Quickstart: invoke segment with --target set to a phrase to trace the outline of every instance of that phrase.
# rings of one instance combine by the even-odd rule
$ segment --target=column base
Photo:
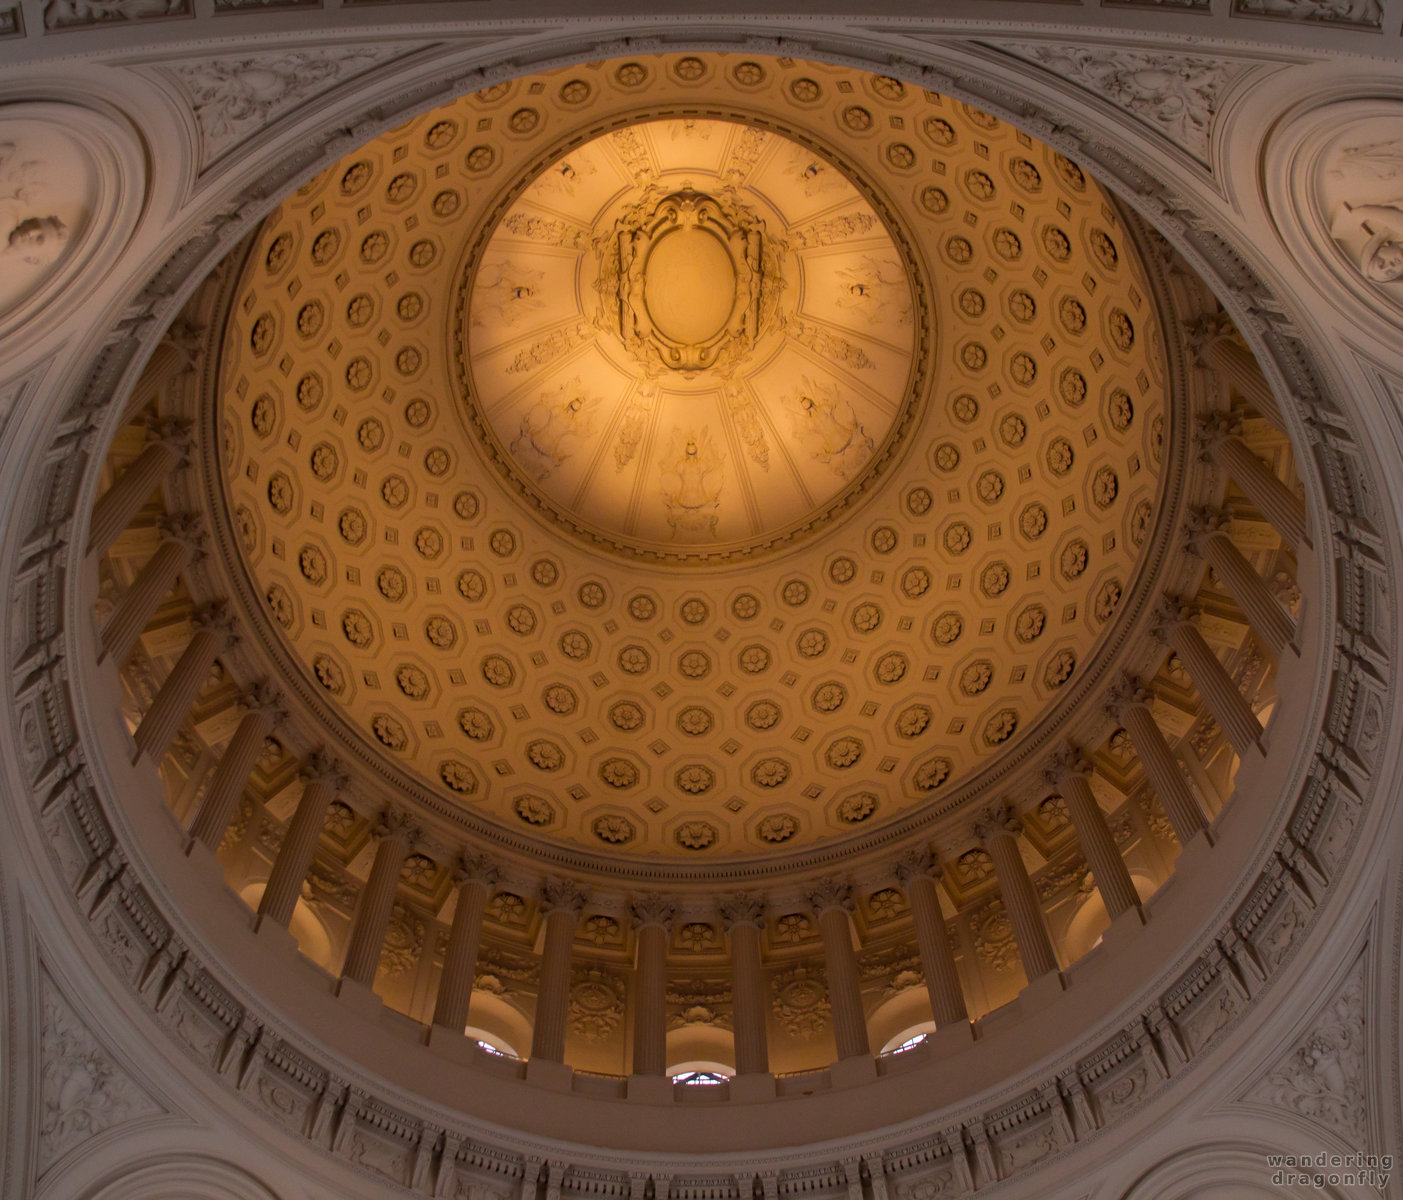
[[[384,1006],[381,998],[373,989],[350,978],[342,977],[336,982],[335,993],[339,1000],[358,1015],[372,1022],[377,1021]]]
[[[1195,834],[1182,849],[1174,864],[1174,878],[1177,884],[1180,880],[1186,880],[1208,869],[1208,861],[1213,845],[1213,840],[1209,831],[1204,829]]]
[[[671,1104],[674,1100],[674,1083],[670,1078],[660,1075],[634,1075],[628,1076],[627,1087],[627,1101],[657,1104]]]
[[[475,1042],[459,1031],[445,1026],[431,1024],[428,1031],[426,1042],[428,1049],[437,1056],[460,1066],[473,1066],[479,1053]]]
[[[1128,909],[1112,920],[1101,936],[1101,949],[1107,954],[1118,954],[1135,939],[1146,924],[1145,914],[1138,905]]]
[[[266,915],[254,914],[252,926],[255,934],[272,954],[288,957],[298,952],[296,939],[289,929]]]
[[[829,1066],[829,1073],[832,1086],[838,1088],[858,1085],[875,1081],[878,1076],[875,1057],[869,1055],[856,1055],[836,1061]]]
[[[567,1064],[536,1058],[532,1058],[527,1061],[525,1075],[527,1082],[556,1091],[568,1092],[572,1089],[573,1071]]]
[[[195,866],[195,870],[203,872],[215,878],[222,885],[224,881],[224,872],[218,861],[215,853],[201,840],[194,838],[187,838],[185,849],[186,856]]]
[[[729,1081],[729,1098],[731,1102],[750,1103],[772,1100],[776,1096],[775,1077],[770,1073],[748,1073],[735,1075]]]
[[[928,1035],[927,1043],[933,1055],[939,1057],[955,1053],[973,1044],[975,1040],[975,1027],[967,1020],[945,1024]]]
[[[1060,997],[1066,988],[1065,980],[1060,970],[1051,970],[1031,980],[1019,994],[1020,1007],[1024,1015],[1031,1015],[1037,1013]]]

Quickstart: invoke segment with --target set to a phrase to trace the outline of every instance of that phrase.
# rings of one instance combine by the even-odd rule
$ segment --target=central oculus
[[[730,189],[717,196],[698,193],[687,184],[682,190],[658,197],[656,186],[617,220],[614,237],[602,243],[598,286],[603,304],[617,312],[619,337],[651,369],[655,360],[671,370],[694,371],[734,362],[752,350],[764,331],[762,311],[772,311],[784,278],[779,260],[782,250],[766,240],[763,221],[743,205]]]
[[[647,313],[660,336],[683,348],[699,347],[715,338],[727,327],[736,306],[738,291],[734,265],[721,240],[710,234],[688,227],[656,241],[644,268],[644,299]]]
[[[464,276],[457,316],[459,378],[466,414],[486,454],[538,510],[596,546],[658,561],[712,563],[787,546],[822,527],[869,490],[911,420],[922,377],[918,368],[915,269],[869,201],[843,172],[809,147],[774,132],[722,120],[647,121],[595,137],[547,166],[509,204]]]

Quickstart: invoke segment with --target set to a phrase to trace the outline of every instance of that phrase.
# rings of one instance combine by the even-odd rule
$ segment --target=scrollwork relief
[[[189,98],[203,144],[205,166],[266,125],[303,102],[406,51],[402,45],[361,46],[289,51],[234,57],[224,57],[178,64],[166,69]],[[86,0],[87,8],[152,5],[183,7],[189,0],[114,0],[102,5]]]
[[[1332,998],[1318,1013],[1287,1055],[1246,1093],[1244,1099],[1300,1115],[1328,1129],[1359,1150],[1366,1149],[1366,1065],[1369,1061],[1365,1020],[1365,957],[1359,959]]]
[[[41,1174],[78,1145],[113,1127],[163,1112],[161,1105],[151,1097],[102,1045],[65,1000],[53,980],[44,974],[41,979],[42,1017],[39,1052],[40,1064],[38,1149],[38,1166]]]
[[[1232,85],[1247,69],[1245,65],[1230,66],[1221,58],[1100,46],[1096,48],[1037,43],[1005,44],[1005,48],[1084,88],[1145,122],[1203,163],[1208,163],[1213,124]]]

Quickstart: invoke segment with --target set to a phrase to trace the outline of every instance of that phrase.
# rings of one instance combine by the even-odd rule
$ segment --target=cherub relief
[[[41,160],[21,151],[14,141],[0,142],[0,233],[5,238],[0,250],[0,258],[17,258],[30,265],[45,265],[57,259],[68,241],[69,229],[58,216],[45,212],[46,193],[51,187]]]
[[[1378,283],[1390,283],[1403,279],[1403,137],[1343,147],[1326,175],[1331,191],[1340,197],[1332,215],[1330,234],[1366,279]]]
[[[557,468],[570,458],[576,448],[588,438],[592,430],[594,401],[585,391],[578,376],[555,391],[542,394],[523,415],[517,436],[510,444],[510,452],[525,471],[538,482],[542,482]]]
[[[872,438],[866,434],[850,403],[840,396],[834,384],[818,384],[805,375],[801,387],[787,397],[786,406],[791,412],[794,436],[810,456],[829,467],[844,480],[851,480],[870,457],[874,444]]]
[[[719,519],[720,499],[724,484],[724,455],[714,444],[707,426],[697,432],[674,428],[669,452],[659,464],[661,488],[669,526],[675,536],[693,538],[714,535]]]
[[[836,302],[839,308],[856,315],[872,326],[909,326],[912,320],[909,291],[904,274],[894,263],[882,262],[869,255],[865,255],[856,262],[838,269],[839,294]]]
[[[494,324],[512,327],[544,307],[543,287],[545,279],[544,272],[520,266],[509,260],[501,260],[484,265],[474,285],[472,304],[472,324],[479,327]]]

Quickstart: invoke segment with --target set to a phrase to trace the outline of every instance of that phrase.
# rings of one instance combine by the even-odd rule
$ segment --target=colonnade
[[[728,938],[736,1070],[743,1076],[769,1073],[768,1001],[763,955],[767,905],[761,897],[744,893],[722,898],[717,907]],[[1060,971],[1062,965],[1019,845],[1022,825],[1012,806],[1002,802],[985,807],[968,831],[989,857],[1025,973],[1031,982]],[[804,896],[820,935],[835,1044],[840,1060],[872,1055],[851,916],[854,906],[850,883],[829,877],[812,883]],[[405,862],[421,845],[422,833],[410,816],[390,806],[378,817],[372,863],[347,935],[340,978],[373,987]],[[215,850],[229,829],[267,739],[287,717],[276,689],[261,681],[239,692],[240,719],[188,824],[189,841]],[[302,792],[274,859],[255,922],[289,927],[332,803],[348,784],[348,772],[330,753],[315,752],[304,763]],[[1123,674],[1105,696],[1105,709],[1123,725],[1178,841],[1186,845],[1208,828],[1208,817],[1154,714],[1154,689],[1140,678]],[[531,1049],[532,1059],[564,1063],[576,929],[589,897],[574,881],[555,879],[543,884],[538,901],[544,925]],[[1047,759],[1043,778],[1062,795],[1078,846],[1112,919],[1140,906],[1138,893],[1095,794],[1091,757],[1077,746],[1066,746]],[[914,938],[936,1026],[967,1025],[969,1012],[940,901],[940,867],[929,849],[906,852],[890,869],[909,901]],[[1155,633],[1177,655],[1208,711],[1239,756],[1261,749],[1263,726],[1200,630],[1198,609],[1180,597],[1164,596],[1155,614]],[[206,531],[198,514],[174,513],[161,519],[159,545],[121,597],[99,634],[99,657],[124,662],[184,571],[203,553]],[[133,733],[136,759],[161,760],[190,712],[217,658],[238,640],[228,605],[218,602],[195,609],[192,636]],[[454,864],[455,904],[431,1024],[462,1031],[469,1019],[484,919],[502,870],[488,855],[465,855]],[[661,1077],[666,1071],[667,952],[678,903],[667,896],[643,895],[628,910],[635,933],[633,1073]],[[1230,514],[1206,506],[1188,514],[1186,548],[1207,560],[1264,650],[1277,657],[1295,648],[1296,624],[1228,534]],[[88,546],[92,555],[105,554],[145,506],[162,477],[191,453],[190,428],[176,421],[148,421],[146,446],[94,506]],[[1228,475],[1292,549],[1308,543],[1303,503],[1246,446],[1234,419],[1217,416],[1200,421],[1196,435],[1201,454]],[[1270,420],[1281,420],[1247,352],[1222,337],[1205,341],[1200,361],[1219,372]]]

